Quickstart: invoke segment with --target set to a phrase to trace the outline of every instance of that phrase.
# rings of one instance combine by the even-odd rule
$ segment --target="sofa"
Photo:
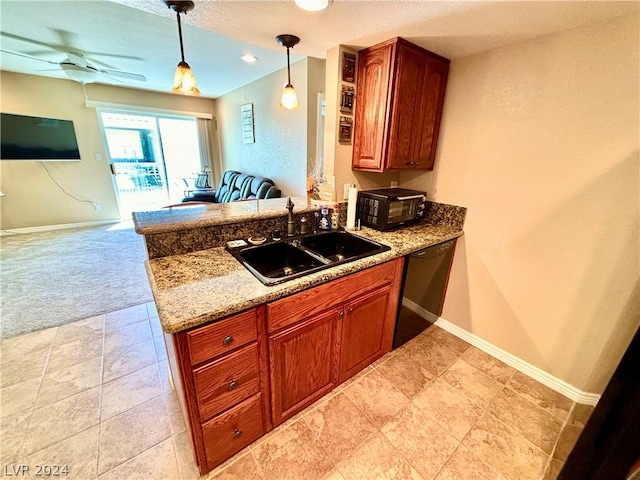
[[[223,173],[218,186],[215,191],[211,191],[211,189],[195,190],[190,191],[189,195],[183,198],[182,202],[203,202],[224,203],[242,200],[253,199],[260,199],[279,198],[282,192],[276,188],[273,181],[265,177],[255,176],[233,170],[228,170]]]

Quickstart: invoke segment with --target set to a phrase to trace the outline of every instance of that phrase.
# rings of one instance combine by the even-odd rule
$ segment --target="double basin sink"
[[[306,235],[302,235],[279,241],[267,243],[261,245],[236,248],[227,247],[228,251],[265,285],[272,285],[338,265],[356,260],[390,250],[389,246],[340,230]]]

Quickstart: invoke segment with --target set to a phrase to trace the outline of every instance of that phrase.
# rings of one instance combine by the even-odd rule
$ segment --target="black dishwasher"
[[[415,313],[406,307],[399,305],[393,344],[394,350],[419,334],[431,325],[441,314],[456,243],[456,238],[429,247],[406,256],[400,299],[404,298],[419,308],[421,315]]]

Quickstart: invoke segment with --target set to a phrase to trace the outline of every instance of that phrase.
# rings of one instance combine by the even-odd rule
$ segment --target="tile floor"
[[[306,480],[399,479],[447,480],[452,479],[555,479],[593,407],[580,406],[434,325],[414,340],[392,352],[207,475],[207,479],[302,479]],[[146,304],[5,340],[0,345],[1,476],[16,478],[15,469],[26,464],[34,477],[36,465],[67,466],[69,479],[199,479],[178,401],[169,384],[166,354],[154,304]]]

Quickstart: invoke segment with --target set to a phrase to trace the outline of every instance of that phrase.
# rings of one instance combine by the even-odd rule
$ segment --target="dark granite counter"
[[[265,286],[256,278],[223,247],[218,247],[149,259],[145,263],[161,324],[166,333],[174,333],[204,324],[241,311],[306,289],[399,257],[462,235],[461,222],[430,224],[425,221],[414,225],[386,232],[365,228],[354,233],[390,246],[390,250],[382,253],[314,273],[273,286]]]
[[[288,197],[274,199],[260,200],[248,200],[225,203],[207,203],[189,202],[157,210],[134,212],[133,219],[136,232],[143,235],[149,235],[208,227],[241,223],[284,217],[287,213],[286,206]],[[291,199],[295,206],[294,210],[297,215],[314,212],[319,210],[318,206],[309,205],[305,197],[292,197]]]
[[[286,232],[287,217],[286,198],[264,200],[253,200],[220,204],[186,204],[154,211],[134,212],[133,217],[137,233],[143,234],[149,258],[145,265],[163,329],[168,333],[176,333],[306,289],[396,258],[461,235],[466,211],[464,207],[428,202],[424,219],[417,224],[386,232],[365,228],[354,233],[390,246],[389,251],[333,267],[273,286],[265,286],[225,249],[226,241],[260,235],[270,236],[275,231]],[[295,222],[298,226],[302,217],[313,223],[320,207],[308,204],[305,197],[293,197]],[[346,222],[346,203],[339,206],[342,222]]]

